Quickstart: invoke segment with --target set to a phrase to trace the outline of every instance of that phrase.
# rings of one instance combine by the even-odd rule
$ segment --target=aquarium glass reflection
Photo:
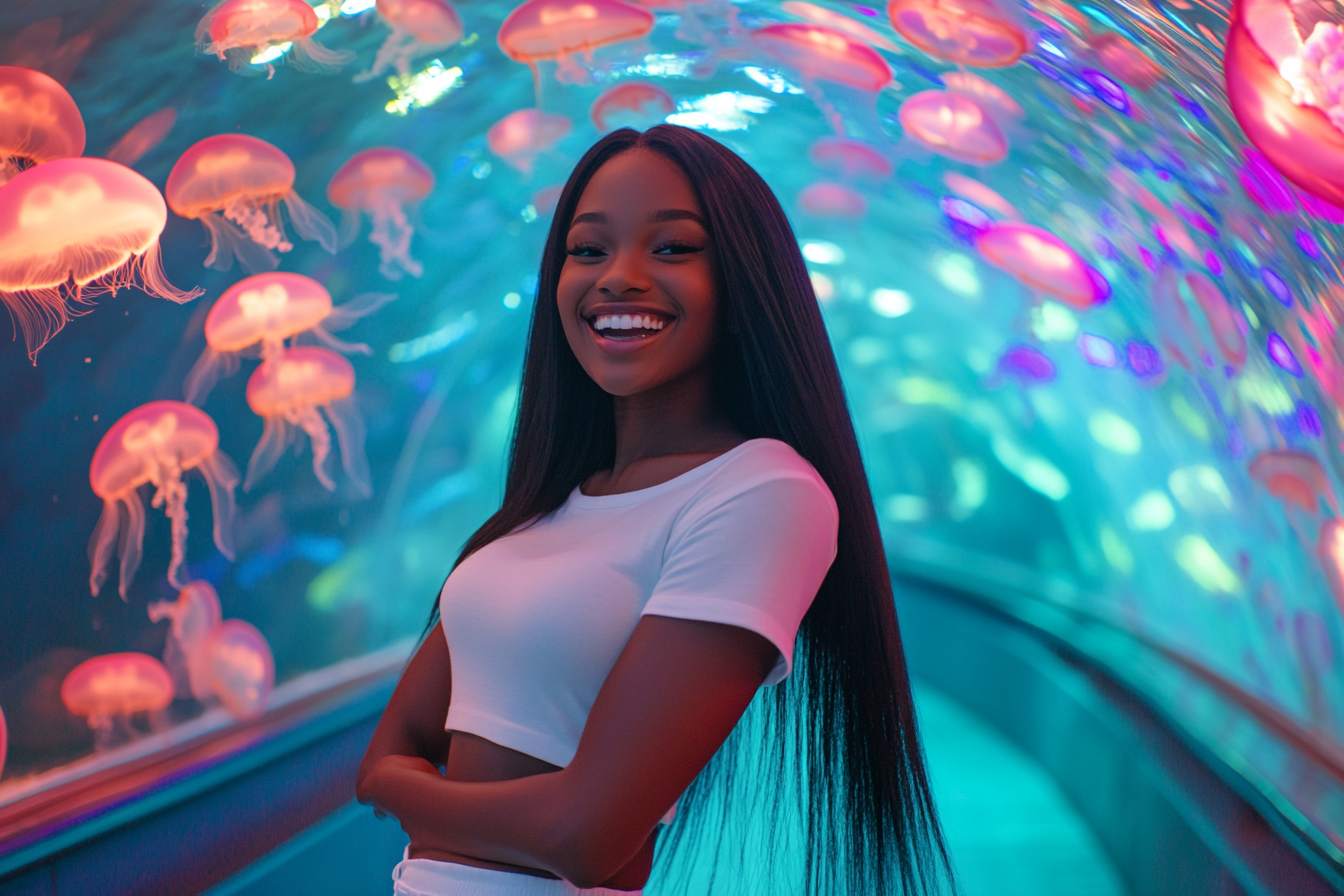
[[[210,9],[158,0],[140,7],[19,4],[0,17],[0,289],[17,337],[0,351],[0,512],[6,569],[0,654],[1,802],[41,779],[214,715],[225,724],[256,717],[291,683],[415,638],[464,539],[497,507],[540,251],[560,185],[583,150],[607,129],[668,121],[706,131],[741,153],[776,190],[793,221],[846,383],[892,559],[1034,583],[1036,596],[1198,665],[1332,756],[1344,753],[1344,531],[1339,508],[1344,301],[1338,265],[1344,191],[1344,31],[1328,10],[1308,13],[1275,0],[1195,3],[1140,0],[894,0],[886,9],[848,2],[544,0],[453,5],[446,0],[230,0]],[[1285,796],[1336,847],[1344,818],[1303,792]]]

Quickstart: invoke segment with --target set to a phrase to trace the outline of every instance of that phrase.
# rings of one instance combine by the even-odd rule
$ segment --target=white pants
[[[562,879],[554,879],[435,860],[406,858],[393,869],[394,896],[642,896],[643,890],[627,891],[604,888],[581,889]]]

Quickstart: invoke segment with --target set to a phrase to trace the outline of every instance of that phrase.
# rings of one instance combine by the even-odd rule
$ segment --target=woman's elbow
[[[625,868],[639,850],[639,844],[629,844],[625,835],[610,831],[600,831],[589,825],[577,825],[565,833],[552,853],[551,867],[554,871],[579,889],[589,889],[599,887]]]

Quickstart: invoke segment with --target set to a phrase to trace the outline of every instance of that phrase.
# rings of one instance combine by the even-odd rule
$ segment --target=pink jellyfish
[[[986,79],[970,72],[960,71],[953,71],[942,74],[941,79],[949,90],[969,96],[1003,128],[1014,122],[1025,118],[1025,111],[1017,101],[1004,90]]]
[[[867,214],[868,204],[865,197],[850,187],[838,183],[822,181],[809,185],[799,195],[798,202],[803,211],[815,217],[854,220],[861,219]]]
[[[512,11],[500,26],[497,35],[498,45],[505,54],[516,61],[529,65],[533,71],[538,98],[540,94],[540,78],[536,63],[545,60],[556,60],[558,66],[556,76],[561,83],[581,83],[587,80],[587,74],[573,59],[573,54],[582,53],[590,61],[593,50],[598,47],[647,35],[654,26],[654,16],[644,9],[616,0],[527,0]]]
[[[1184,283],[1205,317],[1217,347],[1225,362],[1235,369],[1241,368],[1247,360],[1247,342],[1243,329],[1244,321],[1239,311],[1234,309],[1224,294],[1212,280],[1197,271],[1184,275]]]
[[[1161,69],[1130,40],[1117,32],[1106,32],[1090,36],[1087,43],[1096,56],[1100,66],[1121,82],[1137,89],[1147,91],[1156,85],[1161,76]]]
[[[276,268],[279,260],[271,250],[288,253],[293,247],[286,237],[279,214],[279,204],[283,201],[296,232],[305,240],[317,240],[326,251],[335,253],[337,241],[334,224],[294,192],[295,167],[286,154],[268,142],[243,134],[220,134],[197,142],[182,155],[169,173],[165,191],[168,204],[181,217],[201,220],[211,237],[211,250],[204,264],[217,270],[229,270],[235,256],[250,273]]]
[[[993,120],[976,101],[965,95],[950,91],[929,90],[913,95],[903,102],[898,113],[900,123],[906,134],[923,146],[956,161],[981,166],[996,164],[1005,158],[1008,150],[1006,139]]]
[[[992,68],[1012,66],[1027,51],[1029,44],[1027,34],[1002,7],[988,0],[891,0],[886,9],[896,31],[928,55],[956,63],[976,67]]]
[[[1008,272],[1025,285],[1053,296],[1078,309],[1087,309],[1102,298],[1096,280],[1087,265],[1070,246],[1048,231],[1022,222],[1010,221],[991,224],[975,237],[976,248],[990,263]]]
[[[354,369],[344,357],[322,347],[288,348],[278,357],[259,366],[249,379],[246,392],[248,404],[265,422],[262,436],[252,455],[243,488],[246,492],[263,476],[273,468],[286,447],[294,442],[296,435],[291,428],[296,426],[308,435],[312,445],[314,473],[325,488],[334,492],[336,485],[324,468],[332,447],[327,420],[336,431],[343,468],[357,491],[366,496],[371,494],[367,462],[364,455],[364,423],[352,399],[355,382]],[[326,413],[325,421],[318,408]]]
[[[402,75],[408,75],[411,59],[445,49],[462,40],[464,28],[454,7],[446,0],[377,0],[376,7],[379,15],[393,31],[380,47],[371,68],[355,77],[356,82],[367,81],[377,76],[390,66]]]
[[[1250,462],[1249,471],[1252,478],[1263,483],[1270,493],[1288,505],[1295,505],[1313,516],[1319,512],[1318,497],[1322,497],[1338,517],[1339,513],[1329,478],[1318,460],[1310,454],[1296,450],[1282,449],[1262,451]]]
[[[663,89],[648,83],[631,81],[622,83],[605,91],[595,100],[590,109],[590,117],[599,131],[604,133],[624,126],[643,127],[661,120],[675,109],[675,104],[671,96]]]
[[[755,45],[781,63],[798,71],[802,77],[809,96],[838,135],[845,134],[844,118],[816,87],[815,82],[826,81],[876,93],[892,82],[892,72],[885,60],[867,44],[847,33],[819,25],[799,23],[785,23],[758,28],[750,33]]]
[[[399,280],[405,272],[419,278],[424,270],[422,264],[410,257],[410,244],[414,231],[404,210],[427,197],[434,187],[435,179],[431,170],[415,156],[403,150],[387,147],[380,147],[361,151],[349,159],[330,180],[327,189],[328,200],[343,211],[340,243],[347,246],[358,236],[361,213],[369,214],[373,223],[369,240],[380,248],[380,271],[386,279]]]
[[[994,190],[979,181],[956,172],[946,172],[943,177],[944,184],[957,196],[1004,218],[1020,220],[1022,216],[1015,207]]]
[[[1246,135],[1282,175],[1304,191],[1337,206],[1344,206],[1344,76],[1341,72],[1340,46],[1344,31],[1338,24],[1323,20],[1325,7],[1312,4],[1292,4],[1284,0],[1235,0],[1225,43],[1223,71],[1230,108]],[[1314,26],[1307,36],[1298,27],[1299,15],[1305,26]]]
[[[837,173],[846,179],[885,180],[893,175],[893,167],[891,161],[875,147],[862,141],[845,137],[826,136],[816,139],[809,148],[809,157],[814,164],[823,169]]]
[[[108,159],[130,167],[148,152],[162,142],[176,122],[177,112],[173,107],[165,107],[143,118],[122,136],[106,155]]]
[[[1322,566],[1339,612],[1344,617],[1344,523],[1337,519],[1327,519],[1320,529],[1317,548],[1318,559]]]
[[[266,640],[256,628],[243,620],[231,619],[217,625],[206,638],[204,668],[213,694],[219,697],[225,708],[237,719],[246,720],[258,717],[263,713],[274,685],[274,663],[272,653]]]
[[[213,540],[222,554],[232,560],[232,526],[235,509],[233,490],[239,478],[230,458],[218,450],[218,430],[212,419],[196,407],[177,401],[152,401],[131,411],[114,424],[97,445],[89,472],[94,493],[103,499],[104,507],[90,541],[91,592],[96,597],[106,576],[106,567],[115,548],[121,559],[119,593],[124,600],[141,559],[146,516],[137,488],[147,482],[155,487],[150,507],[162,507],[172,523],[172,550],[167,579],[176,589],[184,587],[177,577],[185,556],[187,534],[186,487],[182,474],[194,469],[205,478],[212,501],[214,520]]]
[[[233,285],[218,299],[208,314],[204,327],[207,347],[189,373],[184,384],[185,399],[191,404],[200,404],[220,377],[237,373],[239,357],[246,352],[257,352],[264,361],[278,357],[285,349],[287,341],[307,332],[336,350],[372,354],[368,345],[345,343],[331,335],[331,330],[342,330],[396,297],[388,294],[364,294],[340,306],[333,306],[329,292],[318,282],[303,275],[285,272],[270,272],[251,276]]]
[[[207,12],[195,31],[198,49],[227,61],[232,71],[245,71],[254,58],[275,47],[283,54],[285,44],[291,44],[285,58],[300,71],[327,72],[338,69],[350,61],[354,54],[347,51],[332,51],[311,39],[320,24],[312,6],[302,0],[225,0]],[[269,60],[266,64],[269,79],[275,72]]]
[[[129,733],[128,717],[137,712],[157,712],[166,708],[174,698],[174,686],[169,673],[159,661],[143,653],[126,652],[97,656],[80,663],[64,679],[60,692],[62,702],[72,714],[86,717],[90,728],[95,729],[95,746],[100,749],[110,746],[114,732],[120,729],[123,736]]]
[[[877,31],[853,19],[804,0],[786,0],[780,5],[783,11],[818,25],[837,31],[843,32],[862,42],[883,50],[894,53],[902,53],[901,49],[893,42]]]
[[[149,181],[129,168],[99,158],[57,159],[20,173],[0,190],[0,298],[23,330],[30,358],[76,313],[70,302],[85,304],[94,296],[130,287],[179,303],[194,299],[202,291],[180,292],[167,281],[161,266],[159,240],[168,215],[161,195]]]
[[[171,620],[171,628],[166,642],[163,661],[175,683],[175,692],[178,697],[192,697],[203,702],[214,694],[208,673],[206,643],[211,633],[223,620],[217,592],[208,581],[192,581],[183,586],[175,600],[150,603],[147,609],[150,620],[156,623],[165,619]]]
[[[76,104],[62,85],[42,72],[18,66],[0,65],[0,185],[26,168],[56,159],[81,156],[84,150],[86,137],[84,122]]]
[[[569,134],[572,126],[570,120],[563,116],[543,112],[537,109],[524,109],[509,114],[492,125],[487,133],[487,143],[491,151],[515,168],[527,175],[531,174],[535,160],[539,154],[548,149]]]

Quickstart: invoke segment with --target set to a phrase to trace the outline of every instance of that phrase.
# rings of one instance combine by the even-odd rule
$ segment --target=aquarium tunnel
[[[583,152],[609,130],[669,122],[702,131],[739,153],[773,188],[792,223],[841,373],[883,536],[931,779],[961,893],[1046,896],[1327,893],[1344,891],[1344,403],[1344,9],[1288,0],[815,0],[225,0],[8,0],[0,5],[0,295],[14,328],[0,352],[0,894],[385,894],[406,835],[354,799],[354,770],[459,549],[500,503],[541,252],[561,186]],[[697,866],[697,886],[748,896],[798,893],[803,846]]]

